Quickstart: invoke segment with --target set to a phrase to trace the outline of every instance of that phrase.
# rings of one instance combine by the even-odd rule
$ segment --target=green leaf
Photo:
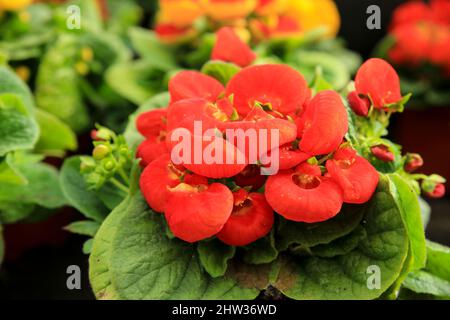
[[[389,179],[382,176],[376,192],[370,201],[364,205],[354,206],[353,210],[362,212],[364,217],[360,225],[365,231],[367,236],[361,240],[356,248],[347,254],[330,258],[308,257],[290,259],[281,269],[278,280],[274,285],[290,298],[301,299],[373,299],[378,297],[391,286],[399,276],[408,253],[408,238],[406,228],[403,222],[401,211],[393,193]],[[375,288],[369,289],[368,282],[372,283],[372,277],[376,275],[370,271],[373,266],[379,267],[380,289]]]
[[[79,51],[79,45],[78,38],[73,35],[65,34],[60,36],[56,42],[46,53],[41,60],[36,81],[36,100],[38,107],[56,116],[70,126],[74,131],[79,132],[85,129],[90,123],[87,107],[85,105],[78,86],[79,76],[74,67],[78,59]]]
[[[309,249],[313,255],[325,258],[331,258],[336,256],[343,255],[347,254],[354,250],[359,244],[359,242],[367,236],[365,229],[359,226],[349,234],[343,237],[337,239],[328,244],[323,244],[315,246]]]
[[[332,85],[334,89],[339,90],[345,87],[350,80],[350,75],[345,64],[339,59],[329,53],[316,51],[299,50],[288,56],[287,62],[293,64],[306,78],[309,83],[314,77],[317,66],[321,67],[323,74],[323,78]]]
[[[88,239],[88,240],[84,242],[82,249],[82,251],[84,254],[88,255],[92,252],[93,240],[94,239]]]
[[[102,222],[109,212],[109,210],[99,198],[95,191],[89,190],[87,185],[85,182],[83,177],[80,172],[80,163],[81,165],[80,157],[73,157],[66,159],[61,169],[60,178],[60,184],[64,195],[69,203],[87,217],[96,221]]]
[[[301,223],[289,221],[284,219],[280,219],[277,235],[280,238],[276,240],[279,251],[283,251],[287,249],[292,245],[297,245],[308,248],[321,244],[326,244],[332,241],[348,234],[356,228],[361,221],[363,216],[362,210],[358,210],[359,206],[353,205],[345,205],[340,213],[333,218],[324,222],[316,223]]]
[[[431,241],[427,241],[427,258],[426,271],[441,278],[445,280],[450,281],[450,248]]]
[[[35,151],[44,154],[54,156],[63,156],[66,150],[73,151],[77,149],[77,139],[75,134],[69,126],[68,126],[55,116],[41,109],[36,109],[36,119],[40,128],[40,134],[39,139],[35,147]]]
[[[5,93],[0,95],[0,156],[4,156],[8,152],[16,150],[32,149],[38,138],[39,133],[39,129],[34,119],[30,115],[23,103],[19,95]]]
[[[442,297],[446,297],[450,298],[450,282],[445,280],[425,271],[420,270],[409,273],[403,284],[404,287],[417,293],[429,294]]]
[[[8,153],[5,158],[1,161],[0,162],[0,184],[3,183],[23,185],[27,183],[27,181],[25,177],[21,174],[19,170],[14,163],[14,153]]]
[[[0,93],[6,93],[15,94],[22,98],[22,101],[27,109],[31,112],[34,108],[33,96],[30,90],[27,86],[13,71],[6,67],[0,66]]]
[[[156,94],[166,89],[166,84],[160,80],[165,78],[165,72],[160,67],[145,60],[137,60],[135,61],[129,61],[113,64],[108,70],[106,74],[106,81],[117,93],[135,104],[140,105]]]
[[[86,220],[82,220],[84,221],[80,221],[74,222],[64,227],[64,229],[72,233],[93,237],[94,237],[96,233],[100,227],[100,223],[99,223],[95,221]]]
[[[232,63],[223,62],[219,61],[209,61],[202,67],[201,72],[214,78],[220,82],[225,86],[233,76],[241,70],[240,67]]]
[[[65,205],[66,201],[61,191],[58,178],[58,171],[52,166],[42,163],[22,163],[17,165],[18,168],[23,176],[27,179],[27,183],[24,185],[10,184],[0,184],[0,202],[6,204],[15,205],[20,203],[27,204],[36,204],[45,208],[54,209]]]
[[[410,245],[412,257],[412,263],[411,270],[418,270],[425,267],[427,254],[426,249],[425,235],[421,215],[421,210],[417,195],[407,182],[399,174],[393,174],[388,176],[391,182],[394,186],[392,190],[399,207],[404,221],[410,242]]]
[[[191,300],[204,299],[254,299],[260,291],[252,287],[243,288],[234,280],[230,277],[211,278],[202,268],[194,246],[176,239],[170,239],[166,236],[164,224],[161,215],[154,213],[150,210],[139,192],[133,196],[128,198],[115,210],[108,217],[102,225],[95,238],[90,259],[90,280],[97,298],[104,299],[187,299]]]
[[[235,253],[235,247],[229,246],[223,243],[217,239],[212,239],[199,242],[197,246],[197,250],[199,257],[201,263],[210,276],[214,278],[222,276],[225,274],[228,266],[228,261],[234,257]]]
[[[154,32],[148,29],[137,27],[131,27],[128,32],[131,42],[133,46],[142,58],[148,62],[154,65],[158,65],[162,70],[167,71],[178,68],[177,67],[176,61],[173,53],[170,48],[162,43]]]
[[[0,222],[4,224],[10,224],[25,220],[27,218],[32,214],[35,208],[35,204],[6,202],[4,203],[0,202]]]
[[[247,246],[243,248],[244,250],[243,261],[249,264],[253,264],[257,265],[262,264],[267,264],[273,262],[278,256],[278,251],[275,244],[275,240],[274,231],[273,231],[267,236],[254,242]]]
[[[144,112],[149,111],[156,109],[165,108],[168,106],[170,100],[170,96],[168,92],[163,92],[153,97],[146,102],[141,105],[134,113],[129,116],[127,127],[124,133],[125,138],[130,148],[134,150],[145,138],[137,131],[136,126],[136,120],[139,115]]]

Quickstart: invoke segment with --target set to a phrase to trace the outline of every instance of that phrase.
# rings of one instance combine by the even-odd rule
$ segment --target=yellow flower
[[[327,31],[326,35],[329,37],[334,37],[338,33],[340,26],[340,17],[339,12],[333,0],[289,0],[285,14],[297,20],[301,26],[303,31],[309,31],[321,27],[326,27]]]
[[[218,21],[238,19],[247,17],[251,13],[255,10],[257,4],[257,0],[199,0],[201,6],[205,11],[206,14],[214,20]]]
[[[0,0],[0,10],[18,10],[23,9],[30,5],[33,1],[34,0]]]
[[[170,24],[179,27],[185,27],[189,26],[198,18],[204,14],[199,4],[198,0],[160,0],[160,10],[158,16],[158,23]]]

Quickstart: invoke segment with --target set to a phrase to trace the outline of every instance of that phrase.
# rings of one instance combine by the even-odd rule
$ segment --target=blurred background
[[[74,209],[65,208],[58,214],[43,222],[14,224],[3,227],[6,246],[6,256],[0,272],[0,299],[93,299],[88,282],[88,256],[83,254],[80,249],[86,237],[69,234],[60,228],[79,217]],[[450,100],[444,96],[437,105],[424,100],[405,112],[394,116],[390,129],[390,139],[404,146],[405,150],[421,154],[425,160],[423,170],[425,174],[437,173],[450,179],[450,150],[449,146],[450,136]],[[336,0],[341,17],[341,27],[338,36],[344,39],[347,47],[361,54],[364,59],[371,57],[379,44],[388,35],[390,22],[395,8],[407,1],[395,0]],[[432,213],[426,231],[428,239],[450,246],[450,200],[448,196],[441,199],[429,201]],[[82,289],[70,291],[66,286],[66,268],[70,265],[79,265],[82,271]],[[368,15],[366,11],[369,6],[375,4],[381,8],[381,29],[369,30],[366,26]],[[146,10],[143,21],[150,21],[152,1],[141,1]],[[88,150],[89,146],[81,143],[81,149]],[[443,93],[449,95],[448,87],[444,87]],[[142,26],[147,27],[149,22],[143,22]],[[445,59],[450,60],[448,54]]]

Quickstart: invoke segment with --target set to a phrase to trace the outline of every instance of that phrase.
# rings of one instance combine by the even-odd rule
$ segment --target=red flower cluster
[[[378,184],[378,173],[368,161],[356,154],[355,150],[342,144],[348,128],[347,114],[341,98],[336,92],[329,90],[320,92],[313,96],[301,74],[287,65],[257,65],[244,68],[233,77],[225,87],[213,78],[195,71],[182,71],[172,78],[169,84],[171,100],[167,108],[141,114],[137,120],[137,129],[147,139],[138,147],[137,156],[145,168],[140,179],[141,190],[148,203],[155,211],[164,213],[170,229],[176,237],[189,242],[194,242],[215,236],[228,245],[244,246],[270,233],[274,220],[274,211],[290,220],[308,222],[324,221],[336,215],[344,202],[360,204],[369,200]],[[190,161],[179,162],[173,157],[177,148],[173,141],[174,133],[181,128],[189,133],[194,147],[200,146],[201,151],[213,149],[215,153],[223,152],[225,156],[238,155],[244,158],[244,162],[211,163]],[[258,148],[256,161],[252,162],[248,142],[243,146],[227,136],[229,129],[244,130],[251,129],[255,132],[277,130],[279,139],[274,146],[271,135],[256,135]],[[246,58],[237,52],[224,48],[220,43],[216,45],[215,57],[243,65],[251,61],[249,53]],[[267,179],[261,172],[260,168],[271,164],[263,161],[268,158],[279,163],[280,171]],[[225,29],[219,37],[219,42],[239,41]],[[201,134],[212,128],[217,134],[207,139]],[[203,131],[199,133],[193,126],[195,121],[201,121]],[[266,182],[264,194],[256,192]],[[268,156],[276,154],[278,158]]]
[[[442,67],[445,72],[450,75],[450,0],[432,0],[428,5],[420,1],[411,1],[397,8],[394,14],[391,26],[391,34],[396,40],[395,44],[389,52],[389,59],[394,63],[416,66],[422,63],[427,62]]]

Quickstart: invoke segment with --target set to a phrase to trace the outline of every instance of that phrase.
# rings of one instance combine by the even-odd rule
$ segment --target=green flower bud
[[[95,147],[93,151],[93,155],[94,159],[99,160],[101,160],[105,158],[111,151],[110,147],[105,145],[99,145]]]
[[[115,165],[114,161],[110,160],[107,160],[107,161],[103,163],[103,168],[108,171],[112,171],[115,167]]]

